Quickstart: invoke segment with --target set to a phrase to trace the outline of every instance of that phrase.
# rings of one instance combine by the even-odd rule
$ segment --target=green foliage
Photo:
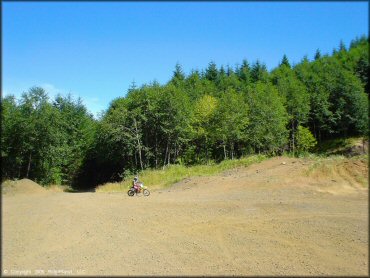
[[[317,142],[316,140],[308,128],[304,127],[299,125],[297,129],[297,148],[299,152],[307,152],[311,150],[316,146]]]
[[[285,106],[289,115],[291,120],[295,123],[306,123],[310,109],[310,97],[308,92],[305,86],[296,76],[293,70],[290,69],[290,67],[283,63],[282,65],[271,74],[273,82],[278,90],[279,95],[283,97]]]
[[[255,83],[259,81],[262,82],[267,82],[268,78],[268,72],[266,67],[265,64],[259,62],[261,61],[257,60],[252,66],[251,73],[251,81]]]
[[[251,80],[251,69],[247,60],[243,60],[241,67],[237,70],[237,75],[240,79],[243,82],[247,85],[250,84]]]
[[[88,147],[92,143],[93,121],[80,101],[75,102],[69,97],[65,99],[59,96],[53,105],[49,101],[46,93],[42,88],[34,87],[27,92],[23,94],[21,99],[17,102],[14,97],[7,97],[2,103],[3,112],[2,139],[2,157],[3,163],[2,172],[3,178],[21,178],[26,177],[37,181],[43,184],[71,184],[81,166]]]
[[[194,105],[191,121],[191,129],[192,131],[191,138],[196,147],[193,153],[196,157],[191,157],[189,151],[187,154],[191,160],[186,163],[193,162],[208,162],[209,158],[209,145],[212,144],[212,133],[214,129],[216,110],[218,105],[218,101],[215,97],[208,95],[204,95],[195,102]]]
[[[280,96],[282,96],[284,100],[284,104],[289,115],[290,123],[289,121],[290,133],[291,150],[295,153],[295,145],[296,129],[299,124],[307,122],[310,109],[310,97],[306,88],[304,84],[298,79],[296,74],[291,68],[285,54],[283,60],[280,66],[271,73],[271,78],[273,83],[277,88],[279,92]]]
[[[177,86],[181,86],[182,85],[185,78],[185,75],[181,66],[178,62],[175,66],[175,71],[174,69],[172,80],[171,78],[171,83],[172,83]]]
[[[324,57],[311,63],[302,63],[296,67],[297,75],[305,85],[310,95],[310,101],[311,105],[309,117],[309,125],[315,137],[320,141],[332,137],[349,136],[363,134],[368,131],[367,122],[368,108],[366,95],[364,91],[365,84],[362,83],[350,66],[352,59],[345,59],[337,53],[334,57]],[[351,50],[344,55],[352,55]]]
[[[283,59],[282,57],[282,61],[280,65],[280,66],[284,66],[290,68],[291,68],[291,66],[288,59],[286,55],[284,53]]]
[[[205,74],[205,78],[209,80],[210,81],[215,82],[218,78],[218,71],[215,63],[214,62],[210,62],[207,69],[206,70]]]
[[[256,152],[264,152],[273,153],[281,151],[287,142],[288,131],[287,131],[286,127],[288,120],[288,116],[281,97],[280,97],[276,88],[272,84],[258,82],[258,83],[254,85],[248,93],[248,97],[247,99],[249,106],[249,126],[247,130],[247,142],[253,147]]]
[[[246,141],[246,131],[249,120],[248,119],[248,106],[243,96],[231,88],[229,88],[221,97],[219,102],[223,105],[218,105],[216,113],[216,122],[215,126],[213,130],[214,141],[219,143],[223,148],[224,154],[224,159],[227,159],[229,157],[234,158],[235,149],[235,145],[239,142]],[[229,149],[230,156],[228,156],[227,149]]]
[[[80,100],[59,96],[50,101],[45,90],[37,87],[31,88],[18,100],[11,96],[1,100],[2,132],[1,142],[2,174],[4,178],[19,178],[28,177],[44,184],[54,184],[73,185],[75,189],[94,186],[109,181],[118,181],[128,176],[154,169],[159,170],[178,163],[178,168],[191,165],[226,161],[231,164],[239,158],[254,153],[282,153],[289,151],[302,153],[310,150],[318,142],[353,136],[363,136],[368,134],[369,60],[369,42],[367,37],[355,38],[347,48],[342,41],[332,55],[322,55],[318,49],[312,62],[305,58],[293,67],[285,54],[278,67],[269,72],[264,64],[258,60],[250,66],[247,59],[234,68],[227,66],[218,67],[211,61],[206,69],[185,74],[180,64],[176,64],[172,77],[166,85],[154,82],[137,87],[133,81],[125,96],[113,100],[99,120],[94,120]],[[207,168],[198,167],[203,171]]]

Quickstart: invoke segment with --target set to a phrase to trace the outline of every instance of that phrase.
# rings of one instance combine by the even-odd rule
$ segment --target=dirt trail
[[[307,169],[313,162],[300,159],[275,158],[251,166],[230,171],[216,176],[188,179],[167,189],[155,191],[148,197],[129,197],[123,193],[66,193],[56,192],[27,195],[3,195],[3,229],[2,256],[3,275],[65,274],[80,275],[305,275],[368,275],[368,189],[358,184],[346,174],[337,175],[336,179],[306,175]]]

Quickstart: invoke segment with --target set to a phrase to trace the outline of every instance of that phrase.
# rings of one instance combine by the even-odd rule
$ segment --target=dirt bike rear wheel
[[[134,190],[131,189],[127,192],[128,196],[132,196],[130,197],[134,196],[135,193]]]

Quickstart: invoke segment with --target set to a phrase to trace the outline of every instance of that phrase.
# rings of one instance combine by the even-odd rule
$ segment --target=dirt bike
[[[148,196],[150,195],[150,191],[147,188],[143,183],[137,183],[138,187],[139,188],[136,188],[133,186],[128,190],[127,194],[132,197],[133,196],[136,194],[137,195],[139,193],[143,193],[144,196]]]

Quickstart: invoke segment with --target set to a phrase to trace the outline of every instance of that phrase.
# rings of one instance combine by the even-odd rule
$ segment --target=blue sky
[[[225,65],[235,66],[245,59],[252,63],[258,59],[266,64],[269,70],[276,67],[285,53],[292,63],[298,63],[305,54],[312,58],[317,48],[323,53],[331,53],[341,40],[348,46],[351,40],[368,32],[368,2],[170,2],[2,2],[2,9],[2,71],[2,96],[13,94],[18,97],[32,86],[43,86],[51,97],[58,93],[65,95],[69,93],[76,97],[81,97],[89,110],[96,115],[99,111],[107,109],[110,101],[119,96],[124,96],[133,80],[139,85],[156,80],[162,84],[170,80],[175,64],[179,61],[187,75],[191,69],[205,69],[210,61],[214,61],[218,66]]]

